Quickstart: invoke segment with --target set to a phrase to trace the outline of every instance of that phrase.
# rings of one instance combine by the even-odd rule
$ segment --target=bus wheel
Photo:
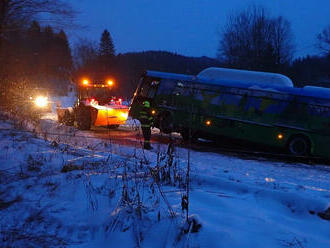
[[[83,106],[77,108],[76,118],[78,129],[83,130],[89,130],[91,126],[91,115],[90,108]]]
[[[160,131],[167,134],[172,132],[173,128],[173,122],[171,114],[168,112],[164,112],[159,118],[159,125]]]
[[[295,136],[291,138],[288,143],[288,151],[292,154],[297,156],[301,156],[308,155],[310,152],[310,144],[309,139],[303,136]]]

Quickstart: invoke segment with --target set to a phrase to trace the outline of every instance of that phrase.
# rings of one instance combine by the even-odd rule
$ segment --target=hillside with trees
[[[150,51],[131,53],[119,54],[115,55],[115,46],[109,31],[105,29],[101,36],[99,45],[87,40],[80,40],[76,45],[74,49],[75,64],[76,66],[73,77],[75,82],[79,82],[82,77],[88,77],[92,80],[100,80],[111,77],[116,81],[115,86],[115,94],[125,97],[131,97],[135,90],[142,73],[146,70],[156,70],[165,72],[189,74],[196,74],[207,67],[218,66],[222,66],[218,60],[206,57],[188,57],[164,51]]]
[[[146,70],[154,70],[166,72],[187,74],[196,75],[202,70],[208,67],[217,67],[221,66],[221,63],[215,59],[204,57],[188,57],[164,51],[145,51],[147,52],[133,53],[119,54],[116,58],[115,76],[121,85],[119,92],[129,97],[133,94],[135,90],[142,73]]]

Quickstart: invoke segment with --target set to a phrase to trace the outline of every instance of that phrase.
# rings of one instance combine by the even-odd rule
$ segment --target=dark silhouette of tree
[[[85,39],[81,39],[75,44],[74,51],[74,66],[75,70],[74,77],[76,81],[80,79],[78,78],[85,77],[92,77],[94,73],[98,70],[98,49],[96,45],[92,41]]]
[[[317,35],[318,44],[317,45],[321,52],[327,56],[330,56],[330,25],[323,29],[321,33]]]
[[[282,17],[278,17],[271,20],[272,42],[273,54],[276,66],[280,67],[280,70],[282,65],[287,66],[289,65],[293,58],[294,52],[293,36],[290,23]]]
[[[99,48],[99,72],[101,76],[99,77],[105,77],[108,75],[106,74],[111,74],[115,61],[115,51],[113,41],[111,36],[108,30],[105,29],[102,34],[101,36]]]
[[[115,50],[112,38],[108,30],[105,29],[102,34],[100,42],[99,53],[100,56],[108,57],[112,57],[115,56]]]
[[[98,52],[97,54],[97,49],[95,45],[92,41],[85,39],[81,39],[75,44],[74,51],[74,67],[77,69],[87,66],[93,63],[97,60]]]
[[[48,14],[47,18],[50,18],[52,16],[60,16],[63,22],[73,18],[75,13],[67,2],[62,0],[52,1],[54,0],[0,0],[0,34],[15,29],[20,29],[30,22],[31,20],[38,16],[40,18],[40,13]]]
[[[252,6],[245,10],[236,14],[230,16],[227,23],[224,28],[219,44],[218,54],[218,58],[229,66],[231,67],[254,70],[271,71],[280,71],[289,64],[293,56],[293,46],[291,29],[288,21],[281,17],[275,18],[269,18],[264,7],[256,6]]]
[[[56,39],[57,39],[58,52],[58,57],[60,57],[60,64],[59,68],[61,71],[66,73],[71,72],[73,65],[71,51],[67,37],[66,33],[62,30],[60,30],[60,31],[57,35]]]

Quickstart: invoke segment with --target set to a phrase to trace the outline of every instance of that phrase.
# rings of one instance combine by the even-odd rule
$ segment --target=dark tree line
[[[48,0],[0,0],[0,93],[1,103],[11,103],[16,108],[20,107],[16,103],[24,104],[28,91],[36,87],[45,87],[58,90],[65,87],[64,83],[69,80],[72,67],[71,53],[65,32],[61,30],[55,32],[52,27],[46,24],[41,26],[36,20],[56,25],[56,30],[59,30],[58,27],[72,21],[74,16],[74,12],[68,4],[61,0],[56,1]]]
[[[55,32],[51,26],[42,27],[34,20],[28,28],[13,32],[7,32],[7,36],[2,45],[2,50],[1,54],[2,58],[2,84],[8,86],[9,83],[21,82],[25,82],[32,87],[44,87],[52,89],[60,89],[66,87],[65,85],[70,78],[72,63],[71,53],[67,37],[64,31]]]
[[[312,85],[326,87],[330,88],[330,56],[308,56],[294,60],[288,71],[288,75],[292,78],[296,86],[301,87],[307,85]]]
[[[209,67],[221,67],[222,65],[218,60],[206,57],[188,57],[164,51],[145,51],[147,52],[131,53],[121,54],[117,55],[116,60],[115,75],[121,85],[119,88],[119,93],[130,98],[133,94],[141,76],[145,70],[154,70],[173,73],[178,73],[194,75],[198,74],[202,70]]]

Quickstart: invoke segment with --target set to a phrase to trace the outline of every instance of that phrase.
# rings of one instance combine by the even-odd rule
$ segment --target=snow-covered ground
[[[153,144],[155,150],[145,151],[139,147],[126,146],[104,139],[100,140],[74,128],[59,126],[52,120],[43,120],[34,134],[15,127],[13,123],[1,119],[0,127],[0,247],[225,247],[279,247],[330,248],[330,221],[320,217],[330,206],[330,167],[322,165],[313,165],[249,160],[213,153],[198,152],[176,147],[169,153],[167,145]],[[197,220],[197,224],[187,231],[186,218],[186,210],[182,211],[182,199],[186,193],[187,169],[190,165],[189,210],[190,220]]]

